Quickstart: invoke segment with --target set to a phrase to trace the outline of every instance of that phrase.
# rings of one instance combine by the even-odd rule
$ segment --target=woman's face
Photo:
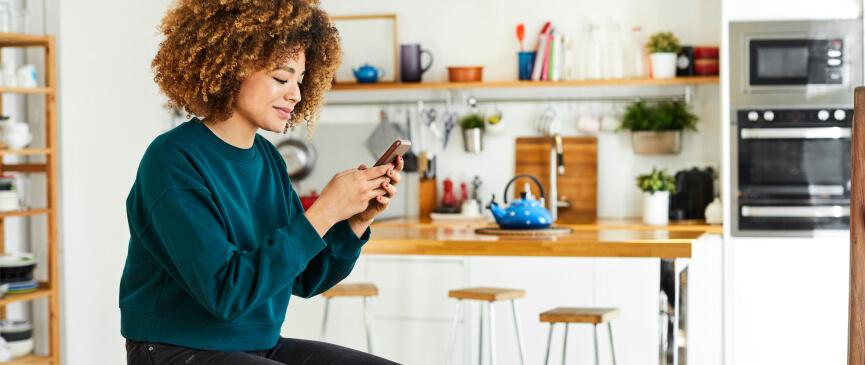
[[[300,86],[305,72],[305,53],[301,50],[298,55],[273,69],[260,70],[251,74],[242,82],[234,112],[258,128],[281,133],[284,129],[294,108],[301,100]]]

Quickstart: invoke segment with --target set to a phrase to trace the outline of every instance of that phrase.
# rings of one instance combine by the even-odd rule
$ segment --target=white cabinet
[[[757,364],[846,364],[849,275],[849,237],[831,238],[733,238],[731,247],[732,269],[731,297],[732,335],[732,364],[742,365]]]

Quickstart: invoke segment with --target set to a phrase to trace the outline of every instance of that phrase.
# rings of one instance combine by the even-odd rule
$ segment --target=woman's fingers
[[[399,170],[393,169],[395,170],[390,170],[387,175],[391,180],[391,184],[395,185],[399,183],[401,179],[401,174],[397,171]]]
[[[381,204],[386,206],[389,204],[390,200],[390,198],[384,195],[377,197],[377,201]]]
[[[367,165],[363,164],[361,164],[360,166],[359,164],[358,170],[366,170],[368,168]]]
[[[386,190],[382,188],[378,188],[369,191],[365,194],[362,200],[366,201],[371,200],[380,196],[387,194]]]
[[[382,186],[388,193],[387,195],[388,197],[392,197],[396,195],[397,191],[396,187],[392,184],[392,183],[384,182]]]
[[[371,180],[364,185],[365,186],[365,190],[370,190],[379,187],[383,186],[384,183],[390,183],[391,179],[389,177],[383,176],[375,179]]]
[[[378,177],[385,175],[389,169],[393,168],[393,166],[389,164],[384,164],[386,165],[376,166],[371,168],[367,168],[367,169],[360,172],[366,180],[371,180]]]
[[[404,159],[402,156],[398,156],[395,170],[398,172],[403,170],[404,166]]]

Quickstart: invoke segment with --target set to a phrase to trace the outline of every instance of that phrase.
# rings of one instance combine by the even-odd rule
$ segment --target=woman
[[[157,84],[173,104],[203,118],[195,118],[157,137],[145,152],[126,204],[131,238],[120,287],[121,333],[127,340],[127,362],[133,364],[393,364],[385,359],[334,345],[279,337],[290,295],[312,297],[332,287],[350,273],[363,245],[369,238],[372,219],[387,208],[395,192],[403,162],[370,168],[362,166],[335,174],[316,201],[305,213],[287,175],[285,164],[274,146],[256,133],[260,129],[282,133],[304,119],[311,134],[315,116],[340,60],[339,38],[335,29],[317,3],[299,0],[181,0],[167,13],[160,28],[166,35],[152,64]]]

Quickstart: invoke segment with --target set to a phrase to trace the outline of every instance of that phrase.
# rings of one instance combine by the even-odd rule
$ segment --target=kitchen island
[[[667,319],[659,330],[659,351],[658,360],[660,364],[683,364],[686,353],[687,323],[687,296],[679,293],[686,293],[689,260],[692,255],[692,244],[700,237],[707,233],[721,234],[723,227],[699,222],[689,222],[658,227],[648,226],[634,220],[605,220],[584,224],[560,225],[572,228],[572,233],[556,236],[524,237],[483,235],[475,233],[475,229],[490,224],[450,224],[428,223],[415,220],[393,220],[375,223],[373,227],[373,235],[362,251],[364,255],[433,255],[458,256],[561,257],[648,258],[656,258],[660,260],[659,300],[659,313]]]

